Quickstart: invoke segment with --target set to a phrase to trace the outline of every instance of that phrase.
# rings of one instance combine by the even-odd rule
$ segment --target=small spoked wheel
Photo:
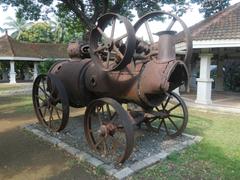
[[[135,32],[130,22],[124,17],[113,13],[109,13],[104,15],[99,18],[96,27],[91,31],[90,38],[90,53],[92,60],[104,70],[106,71],[119,70],[123,68],[132,61],[131,59],[134,52],[136,43]],[[121,32],[118,30],[121,29]]]
[[[67,94],[60,80],[53,75],[51,74],[46,75],[40,74],[35,80],[33,86],[32,98],[35,112],[40,123],[47,127],[48,128],[52,131],[56,131],[56,132],[60,131],[65,128],[67,124],[69,116],[69,104]]]
[[[152,111],[147,113],[146,117],[145,118],[146,127],[155,132],[159,132],[161,130],[165,131],[167,135],[171,137],[175,137],[182,134],[186,127],[188,120],[188,111],[186,105],[180,96],[173,92],[169,93],[164,102],[158,107],[154,107]]]
[[[130,115],[123,108],[118,102],[110,98],[103,98],[92,101],[87,108],[85,113],[84,124],[84,129],[86,138],[89,145],[103,157],[105,157],[110,160],[119,163],[123,163],[130,155],[133,149],[134,143],[134,139],[133,128],[130,119]]]

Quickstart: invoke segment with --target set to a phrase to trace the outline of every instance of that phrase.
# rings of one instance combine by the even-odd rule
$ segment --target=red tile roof
[[[194,40],[218,40],[223,39],[221,40],[228,39],[240,39],[240,3],[231,6],[222,11],[221,11],[214,15],[194,25],[189,28],[191,33],[193,41]],[[181,34],[178,38],[180,38],[182,34],[180,33]]]
[[[68,58],[67,49],[67,45],[65,44],[60,44],[40,43],[34,43],[20,42],[13,39],[9,36],[7,34],[2,37],[0,37],[0,57],[21,57],[40,58]]]

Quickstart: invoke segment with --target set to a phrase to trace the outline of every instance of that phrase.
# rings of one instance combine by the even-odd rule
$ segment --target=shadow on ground
[[[0,133],[0,179],[44,179],[51,176],[51,179],[73,179],[76,177],[86,179],[93,179],[94,176],[86,172],[86,168],[82,165],[77,163],[74,159],[67,154],[41,140],[30,134],[18,128],[14,128],[5,132]]]

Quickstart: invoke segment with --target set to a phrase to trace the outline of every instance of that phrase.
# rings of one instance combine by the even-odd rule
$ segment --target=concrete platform
[[[176,151],[179,151],[195,143],[199,142],[202,138],[198,136],[194,136],[185,134],[174,139],[168,138],[165,134],[165,132],[157,133],[150,132],[145,129],[135,132],[135,145],[134,150],[131,156],[125,163],[121,165],[117,165],[110,161],[104,158],[95,152],[91,150],[86,142],[84,135],[83,126],[83,118],[72,118],[69,122],[67,126],[62,132],[58,133],[54,133],[47,130],[37,123],[24,126],[23,128],[28,131],[34,134],[57,147],[64,150],[74,156],[80,161],[84,161],[87,162],[93,166],[103,169],[109,176],[112,176],[118,179],[123,179],[135,173],[140,170],[150,166],[164,159],[172,153]]]

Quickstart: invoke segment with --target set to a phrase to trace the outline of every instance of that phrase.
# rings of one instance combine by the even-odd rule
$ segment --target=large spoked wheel
[[[60,80],[53,75],[51,74],[47,74],[49,75],[39,75],[35,80],[33,86],[32,98],[33,100],[34,109],[38,119],[40,122],[42,124],[48,128],[52,131],[60,131],[65,128],[67,124],[69,116],[69,104],[67,94]]]
[[[87,108],[85,113],[84,124],[85,135],[88,142],[90,146],[102,156],[119,163],[123,163],[130,155],[133,149],[134,143],[134,137],[133,128],[130,120],[130,116],[123,108],[118,102],[110,98],[103,98],[92,101]]]
[[[90,38],[90,53],[91,57],[95,63],[101,67],[102,69],[106,71],[119,70],[123,68],[132,61],[131,59],[134,52],[136,43],[135,32],[130,22],[124,17],[117,14],[112,13],[108,13],[100,17],[95,28],[91,31]],[[118,30],[121,29],[121,32]]]
[[[173,137],[175,137],[182,134],[186,127],[188,120],[188,111],[186,105],[180,96],[173,92],[171,92],[167,97],[165,101],[161,104],[161,106],[153,108],[152,112],[147,113],[147,115],[145,119],[146,126],[151,130],[155,132],[159,132],[160,130],[164,130],[168,136]]]
[[[182,33],[178,34],[176,42],[181,47],[179,48],[176,47],[176,53],[179,54],[185,54],[184,57],[184,61],[185,63],[191,59],[192,49],[192,42],[189,29],[187,27],[185,23],[177,16],[167,12],[161,11],[156,11],[147,14],[141,17],[134,25],[134,27],[136,34],[135,34],[137,39],[143,39],[142,35],[145,31],[147,35],[147,38],[143,40],[145,45],[146,44],[148,44],[148,50],[146,56],[146,58],[150,58],[156,56],[158,52],[157,50],[158,34],[165,31],[171,31],[175,24],[177,28],[173,29],[176,31],[176,29],[182,31]],[[161,24],[163,20],[168,20],[166,19],[171,19],[168,26],[164,29],[165,25]]]

